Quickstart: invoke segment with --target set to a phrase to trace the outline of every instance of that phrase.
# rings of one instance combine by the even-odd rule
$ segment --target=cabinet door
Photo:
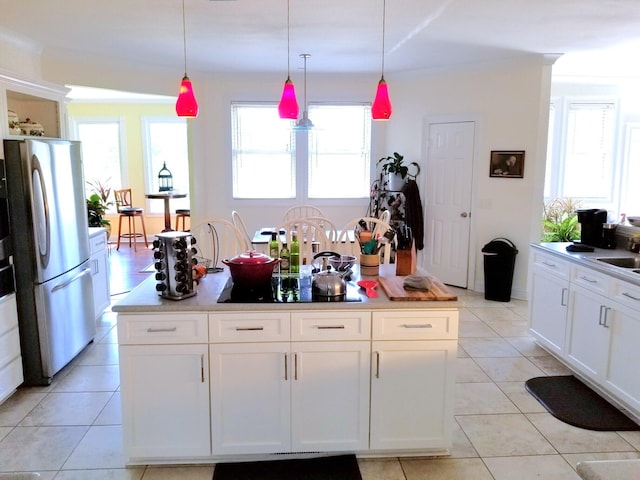
[[[432,341],[372,341],[372,358],[370,446],[371,450],[449,448],[452,442],[454,370],[456,351],[456,340],[437,340]]]
[[[207,345],[203,344],[187,345],[119,346],[123,413],[124,448],[127,456],[133,458],[207,456],[211,455],[210,436],[208,354]]]
[[[364,450],[368,449],[369,427],[369,385],[370,341],[342,341],[338,342],[293,342],[292,347],[292,451],[345,451]]]
[[[606,320],[606,324],[609,328],[610,332],[609,354],[604,379],[605,387],[610,390],[625,403],[632,408],[637,415],[640,410],[640,382],[637,367],[640,363],[640,350],[637,345],[640,338],[640,311],[622,305],[618,305],[608,313],[610,313]]]
[[[109,270],[108,254],[106,249],[103,250],[93,254],[90,259],[90,267],[92,271],[93,290],[95,313],[97,319],[110,304]]]
[[[606,304],[611,302],[606,298],[578,285],[572,285],[570,294],[569,313],[569,327],[566,357],[570,364],[584,374],[595,380],[601,377],[608,350],[609,336],[609,329],[606,325],[606,320],[610,313],[610,307]]]
[[[214,454],[269,453],[290,452],[290,373],[289,342],[273,342],[275,343],[211,344],[211,394],[212,414],[211,425]]]
[[[534,265],[531,284],[530,325],[531,332],[541,344],[558,354],[563,354],[566,335],[567,317],[567,308],[569,296],[569,281],[548,272]]]

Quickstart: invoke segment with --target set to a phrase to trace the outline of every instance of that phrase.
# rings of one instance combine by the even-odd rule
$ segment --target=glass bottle
[[[287,247],[287,243],[283,243],[282,248],[280,251],[280,270],[281,274],[288,274],[290,270],[290,253]]]
[[[277,238],[277,234],[278,233],[274,232],[271,235],[271,239],[269,245],[269,255],[270,257],[275,259],[279,258],[279,246]],[[276,274],[279,269],[279,265],[275,267]]]
[[[300,247],[296,231],[292,231],[292,236],[290,254],[290,272],[296,274],[300,272]]]

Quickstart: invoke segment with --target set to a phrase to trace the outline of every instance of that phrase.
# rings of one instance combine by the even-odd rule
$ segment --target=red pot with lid
[[[263,288],[269,285],[273,272],[274,268],[280,261],[280,259],[275,259],[267,255],[254,251],[249,251],[238,255],[230,259],[223,259],[222,262],[229,267],[234,286],[239,286],[254,289],[259,288]]]

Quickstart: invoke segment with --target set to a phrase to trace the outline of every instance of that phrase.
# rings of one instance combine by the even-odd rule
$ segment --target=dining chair
[[[196,240],[195,247],[197,252],[196,256],[199,262],[209,260],[209,268],[213,269],[222,268],[219,264],[222,259],[229,259],[248,250],[248,245],[241,230],[230,221],[222,218],[210,218],[191,227],[191,234]]]
[[[252,238],[249,234],[245,224],[240,214],[235,209],[232,213],[232,221],[235,226],[241,231],[245,238],[245,241],[249,247],[252,243]]]
[[[137,238],[143,238],[146,248],[150,247],[147,240],[144,218],[144,209],[139,207],[132,206],[132,188],[114,190],[114,194],[117,212],[119,216],[118,223],[118,229],[117,246],[116,250],[119,250],[122,238],[128,239],[129,247],[133,244],[134,250],[137,250]],[[126,233],[122,232],[122,219],[126,217],[128,229]],[[142,229],[142,233],[136,231],[136,218],[140,219]]]
[[[316,252],[331,250],[333,244],[327,235],[327,226],[323,224],[322,226],[314,221],[307,219],[294,219],[287,222],[284,222],[279,225],[276,231],[284,231],[284,234],[278,236],[279,249],[282,249],[282,244],[285,242],[290,250],[292,238],[292,233],[297,232],[300,248],[300,265],[312,264],[313,258]]]
[[[187,231],[185,223],[186,219],[186,218],[190,218],[190,209],[176,209],[175,214],[176,212],[176,216],[175,231],[179,230],[179,225],[181,221],[182,223],[182,231]]]
[[[290,209],[286,210],[283,216],[283,222],[287,222],[294,219],[307,217],[314,216],[325,217],[324,213],[318,208],[314,206],[308,205],[299,205],[288,208]]]
[[[349,232],[354,230],[361,220],[367,223],[368,228],[372,233],[373,238],[378,238],[373,235],[383,235],[392,228],[388,223],[384,222],[378,218],[372,217],[358,217],[347,222],[340,232],[338,239],[340,253],[354,255],[358,257],[361,252],[359,241],[351,242],[349,236]],[[387,242],[382,248],[380,258],[380,263],[391,263],[391,242]]]
[[[335,243],[338,239],[338,230],[335,224],[329,218],[322,216],[309,216],[304,218],[304,220],[308,220],[312,222],[317,223],[320,228],[324,227],[326,235],[330,243]]]
[[[385,224],[386,224],[390,225],[391,214],[391,210],[382,210],[378,215],[378,219]],[[378,233],[380,230],[380,225],[382,224],[376,224],[373,228],[373,236],[375,237]]]

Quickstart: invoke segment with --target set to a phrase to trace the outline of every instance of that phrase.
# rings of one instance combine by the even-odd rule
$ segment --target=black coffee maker
[[[595,247],[601,247],[603,240],[603,224],[607,222],[607,210],[603,209],[580,209],[576,211],[579,223],[581,224],[581,236],[580,243]]]

